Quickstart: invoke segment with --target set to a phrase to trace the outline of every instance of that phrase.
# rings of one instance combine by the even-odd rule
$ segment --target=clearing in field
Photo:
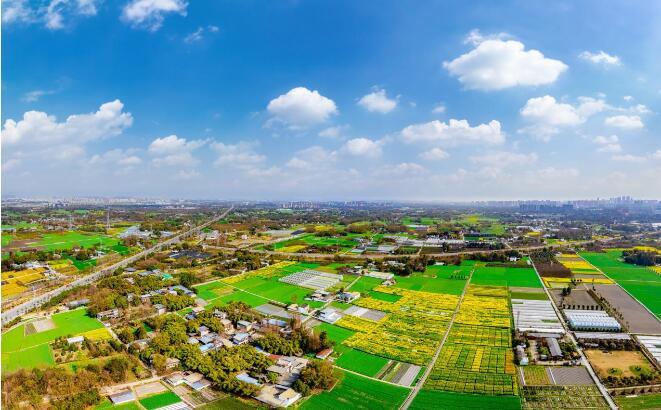
[[[54,322],[51,318],[46,318],[38,320],[26,324],[25,329],[25,335],[28,336],[35,333],[38,333],[49,330],[54,329],[56,326]]]
[[[513,396],[495,396],[479,395],[439,391],[422,389],[415,398],[410,407],[412,409],[431,409],[435,408],[442,409],[457,409],[461,408],[474,409],[509,409],[513,410],[521,408],[520,398]]]
[[[342,408],[347,408],[371,410],[378,409],[397,409],[408,395],[409,389],[395,386],[363,377],[347,372],[342,372],[342,378],[332,390],[315,395],[311,397],[301,404],[300,408],[307,410],[334,410]]]
[[[652,366],[642,353],[635,351],[610,351],[606,353],[598,349],[584,350],[593,367],[597,372],[599,377],[603,379],[611,375],[621,377],[633,376],[640,371],[635,370],[635,366],[644,369],[652,370]]]

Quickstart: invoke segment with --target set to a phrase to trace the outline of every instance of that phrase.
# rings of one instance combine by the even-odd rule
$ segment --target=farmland
[[[469,285],[445,344],[442,348],[438,359],[424,387],[425,389],[498,396],[507,395],[516,396],[518,392],[510,338],[510,315],[506,288]]]
[[[333,410],[349,406],[353,408],[370,410],[377,409],[397,409],[407,396],[409,390],[403,387],[399,387],[366,378],[346,372],[342,372],[341,380],[338,383],[332,390],[315,395],[306,400],[301,406],[301,409],[308,410],[313,410],[322,409]]]
[[[372,377],[373,377],[388,363],[388,359],[366,353],[359,350],[351,349],[342,354],[340,358],[336,360],[335,364],[340,367],[349,370]]]
[[[621,250],[609,250],[602,253],[587,252],[581,253],[582,257],[605,273],[609,277],[614,280],[634,297],[644,305],[658,317],[661,317],[661,298],[658,296],[661,291],[661,277],[650,268],[625,263],[619,260],[621,254]]]
[[[542,286],[534,270],[529,267],[493,267],[486,266],[482,267],[477,267],[470,282],[475,285],[496,286],[519,287],[541,288]]]
[[[2,335],[2,371],[9,371],[25,367],[34,367],[52,364],[53,360],[49,347],[49,343],[61,336],[77,335],[103,328],[103,326],[98,320],[88,317],[84,309],[78,309],[73,311],[52,315],[53,328],[36,333],[26,334],[26,323],[16,327]]]
[[[608,404],[601,395],[597,387],[593,386],[527,386],[522,388],[522,399],[523,409],[556,409],[560,408],[567,409],[609,409]]]
[[[454,408],[483,409],[487,408],[513,410],[521,408],[520,399],[515,396],[490,396],[469,394],[430,390],[422,389],[409,407],[412,409],[421,409],[441,408],[445,409]]]
[[[657,393],[655,394],[650,394],[639,396],[630,397],[626,396],[617,396],[615,400],[620,409],[625,410],[636,410],[657,409],[661,408],[661,393]]]
[[[182,400],[174,393],[169,391],[142,399],[138,402],[147,410],[152,410],[160,408],[174,404],[179,402]]]

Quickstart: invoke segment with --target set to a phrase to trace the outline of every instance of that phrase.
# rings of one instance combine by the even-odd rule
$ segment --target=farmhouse
[[[330,323],[334,323],[340,319],[342,316],[338,314],[337,311],[331,308],[326,308],[317,313],[318,319],[325,322]]]
[[[278,388],[277,386],[269,385],[262,388],[261,390],[255,398],[260,401],[272,407],[288,407],[297,401],[301,398],[301,394],[290,388],[286,389]]]
[[[84,341],[84,337],[82,336],[74,336],[76,337],[71,337],[67,339],[67,343],[71,345],[72,344],[79,344],[83,342]]]
[[[113,394],[108,397],[114,405],[117,405],[130,402],[136,400],[135,394],[129,389]]]

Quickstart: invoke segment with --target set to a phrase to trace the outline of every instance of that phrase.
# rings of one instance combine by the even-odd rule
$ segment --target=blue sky
[[[618,195],[659,198],[661,167],[661,5],[657,2],[552,2],[436,2],[318,1],[50,0],[38,1],[4,0],[2,30],[2,196],[141,196],[178,198],[467,200],[604,197]]]

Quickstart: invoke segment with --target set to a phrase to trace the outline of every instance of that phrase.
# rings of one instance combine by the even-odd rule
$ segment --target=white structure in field
[[[655,359],[657,363],[661,365],[661,336],[644,336],[635,336],[638,340],[645,348]]]
[[[294,273],[279,279],[279,281],[290,284],[312,289],[323,290],[333,286],[342,281],[343,276],[309,269]]]
[[[512,308],[516,329],[521,332],[527,332],[563,334],[565,333],[564,329],[559,319],[554,310],[550,300],[534,300],[512,299]]]
[[[564,312],[567,318],[569,326],[574,330],[604,331],[611,332],[616,332],[621,331],[621,325],[616,319],[610,316],[605,311],[590,311],[566,309]]]

